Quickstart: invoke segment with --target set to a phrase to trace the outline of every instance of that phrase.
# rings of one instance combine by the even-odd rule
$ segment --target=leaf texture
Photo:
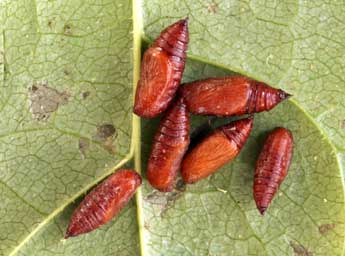
[[[345,124],[345,71],[344,4],[338,1],[211,1],[191,1],[59,0],[5,0],[0,2],[0,208],[0,255],[165,255],[213,255],[344,255],[344,204]],[[132,100],[140,65],[140,37],[145,47],[168,25],[185,16],[189,16],[190,44],[184,81],[239,73],[282,88],[294,96],[270,112],[257,114],[252,135],[238,158],[204,181],[164,194],[153,190],[146,181],[134,200],[112,221],[98,230],[86,235],[62,241],[71,214],[85,193],[108,175],[121,166],[134,167],[144,175],[153,135],[160,119],[140,121],[132,113]],[[288,175],[264,218],[256,210],[252,194],[254,164],[265,136],[275,126],[283,126],[292,130],[296,142],[292,164]],[[229,120],[192,117],[192,131],[208,120],[215,127]]]

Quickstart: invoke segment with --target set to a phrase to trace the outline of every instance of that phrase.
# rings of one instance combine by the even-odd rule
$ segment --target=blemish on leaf
[[[51,28],[52,30],[53,24],[53,20],[49,20],[47,24],[49,28]]]
[[[97,127],[97,135],[100,139],[105,140],[108,138],[113,136],[116,132],[116,131],[115,127],[111,124],[103,124]]]
[[[48,86],[46,82],[36,83],[32,84],[29,88],[29,107],[32,114],[33,118],[39,121],[46,120],[50,117],[52,113],[58,109],[60,105],[64,105],[67,103],[70,96],[68,92],[60,92],[54,88]]]
[[[81,93],[81,97],[83,100],[90,96],[91,93],[88,91],[83,92]]]
[[[65,24],[63,30],[64,30],[64,34],[67,35],[71,35],[72,33],[72,29],[70,24]]]
[[[36,92],[38,89],[39,88],[35,85],[32,85],[31,90],[32,92]]]
[[[218,4],[213,1],[207,5],[207,9],[209,13],[213,13],[213,14],[217,13],[218,9]]]
[[[3,51],[0,50],[0,65],[3,65],[4,63],[4,55]]]
[[[345,119],[343,119],[340,123],[340,127],[341,129],[345,129]]]
[[[150,204],[158,206],[160,210],[159,212],[159,216],[164,217],[164,216],[170,208],[172,208],[176,201],[177,200],[182,196],[184,191],[185,191],[185,185],[183,182],[179,184],[179,182],[177,182],[176,187],[177,188],[170,192],[161,192],[157,190],[154,191],[145,197],[147,198],[143,199]]]
[[[290,245],[293,249],[294,253],[295,256],[311,256],[314,254],[306,249],[303,245],[298,243],[294,241],[290,241]]]
[[[64,69],[63,72],[66,76],[69,76],[70,75],[70,71],[66,69]]]
[[[321,235],[325,235],[330,231],[334,229],[336,225],[334,223],[331,223],[327,224],[323,224],[319,226],[319,231]]]
[[[86,156],[86,152],[88,149],[90,145],[90,143],[89,139],[85,138],[84,139],[83,137],[79,139],[79,141],[78,145],[81,156],[82,157],[80,158],[84,160]]]
[[[146,222],[144,222],[144,225],[143,225],[145,229],[149,230],[150,229],[150,225]]]
[[[8,65],[6,59],[5,52],[2,50],[0,50],[0,65],[4,66],[2,67],[4,75],[4,80],[6,80],[6,75],[9,74],[10,74],[9,66]]]
[[[96,139],[100,140],[102,142],[103,146],[106,150],[112,154],[116,153],[115,152],[115,149],[113,143],[116,138],[117,135],[115,127],[111,124],[103,124],[97,127],[96,135]]]

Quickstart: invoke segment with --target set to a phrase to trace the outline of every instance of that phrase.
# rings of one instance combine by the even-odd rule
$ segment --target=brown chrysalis
[[[218,169],[237,156],[250,134],[253,124],[253,117],[239,120],[232,122],[217,129],[202,141],[184,157],[181,167],[181,172],[183,179],[186,183],[194,183],[213,174]]]
[[[65,239],[95,230],[100,226],[110,221],[113,217],[119,213],[121,209],[125,206],[135,193],[137,187],[141,185],[141,178],[139,174],[132,170],[122,169],[113,174],[100,184],[88,194],[76,209],[72,216],[67,230],[65,235]]]
[[[186,105],[189,111],[195,114],[207,115],[228,116],[247,114],[265,111],[269,111],[279,103],[290,96],[290,95],[282,90],[273,88],[264,83],[260,82],[241,76],[231,76],[233,77],[215,78],[211,78],[197,81],[186,84],[180,87],[180,95],[185,98]]]
[[[291,132],[287,129],[278,127],[269,134],[265,142],[262,150],[256,163],[256,167],[254,179],[253,192],[255,201],[258,209],[262,215],[263,215],[271,202],[280,185],[285,178],[291,161],[293,148],[293,137]]]
[[[145,52],[141,66],[141,73],[136,92],[134,108],[134,113],[142,117],[151,118],[166,110],[168,106],[174,97],[181,80],[185,65],[186,53],[189,39],[188,26],[188,18],[179,21],[171,25],[161,32],[160,36],[155,41],[151,47]]]
[[[186,107],[182,99],[179,99],[173,103],[165,114],[161,121],[158,129],[155,135],[151,153],[148,163],[147,174],[147,179],[153,187],[161,191],[171,191],[173,188],[174,182],[183,157],[188,147],[190,140],[189,134],[190,126],[189,114],[186,109]]]

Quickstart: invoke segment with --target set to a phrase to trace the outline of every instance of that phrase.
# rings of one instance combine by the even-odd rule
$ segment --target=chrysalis
[[[186,109],[186,107],[182,99],[179,99],[173,103],[165,114],[160,123],[160,125],[155,135],[151,153],[148,164],[147,175],[148,180],[152,186],[161,191],[171,191],[173,188],[174,182],[183,157],[187,149],[190,142],[189,132],[190,126],[189,114]]]
[[[280,185],[285,178],[291,161],[293,148],[293,137],[291,132],[287,129],[278,127],[269,134],[265,142],[262,150],[256,163],[256,167],[254,179],[253,192],[255,201],[258,209],[262,215],[263,215],[271,202]]]
[[[183,179],[186,183],[194,183],[213,174],[218,169],[237,156],[250,134],[253,124],[253,117],[239,120],[232,122],[217,129],[202,141],[185,156],[182,163],[181,172]]]
[[[125,206],[132,197],[138,187],[141,183],[141,178],[139,174],[132,170],[127,170],[123,169],[116,172],[100,184],[87,195],[74,212],[72,216],[67,230],[65,236],[66,239],[70,237],[75,236],[92,231],[102,225],[110,221],[113,217],[119,213],[121,209]]]
[[[290,95],[283,91],[282,90],[273,88],[264,83],[260,82],[241,76],[231,76],[233,77],[215,78],[201,80],[186,84],[180,87],[180,93],[182,97],[184,97],[188,110],[195,114],[207,115],[228,116],[240,115],[260,112],[265,111],[269,111],[279,103],[289,97]]]
[[[151,118],[166,110],[173,98],[177,90],[181,80],[185,65],[186,53],[189,39],[188,28],[188,19],[183,19],[171,25],[161,32],[160,36],[155,41],[151,47],[145,52],[141,66],[141,73],[136,92],[134,108],[134,113],[142,117]]]

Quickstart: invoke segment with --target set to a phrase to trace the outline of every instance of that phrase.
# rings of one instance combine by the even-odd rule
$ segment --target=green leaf
[[[344,6],[341,2],[313,1],[178,1],[72,0],[6,0],[0,2],[0,160],[0,255],[262,255],[343,255],[345,220],[343,172],[345,163],[345,110],[344,97],[345,65]],[[147,43],[151,42],[165,26],[185,16],[189,16],[191,38],[184,80],[188,81],[213,76],[231,75],[235,72],[255,78],[284,89],[295,96],[270,112],[256,115],[253,133],[238,158],[211,177],[196,184],[165,194],[154,191],[145,181],[135,198],[115,219],[98,230],[82,236],[61,241],[71,214],[85,193],[108,175],[121,167],[131,167],[144,173],[153,135],[160,119],[141,121],[132,114],[133,88],[139,76],[141,37]],[[277,126],[283,126],[292,130],[296,142],[292,165],[288,175],[264,218],[259,215],[252,197],[252,181],[255,162],[264,138],[268,131]],[[192,131],[208,119],[199,117],[192,117]],[[219,119],[213,124],[216,126],[229,120]]]
[[[126,2],[102,1],[97,4],[83,1],[19,1],[1,1],[0,12],[1,51],[2,55],[0,107],[1,114],[0,131],[0,194],[1,201],[0,214],[0,255],[14,254],[21,251],[25,254],[29,254],[42,231],[54,227],[45,238],[54,237],[59,245],[71,212],[65,213],[65,209],[103,178],[131,159],[130,147],[132,124],[132,77],[133,69],[131,3]],[[59,220],[58,215],[64,213],[63,226],[54,226]],[[130,222],[124,223],[122,229],[126,229],[134,219],[129,217]],[[50,249],[46,248],[42,252],[49,254]],[[73,246],[71,253],[78,247]],[[49,239],[45,247],[51,244]]]

